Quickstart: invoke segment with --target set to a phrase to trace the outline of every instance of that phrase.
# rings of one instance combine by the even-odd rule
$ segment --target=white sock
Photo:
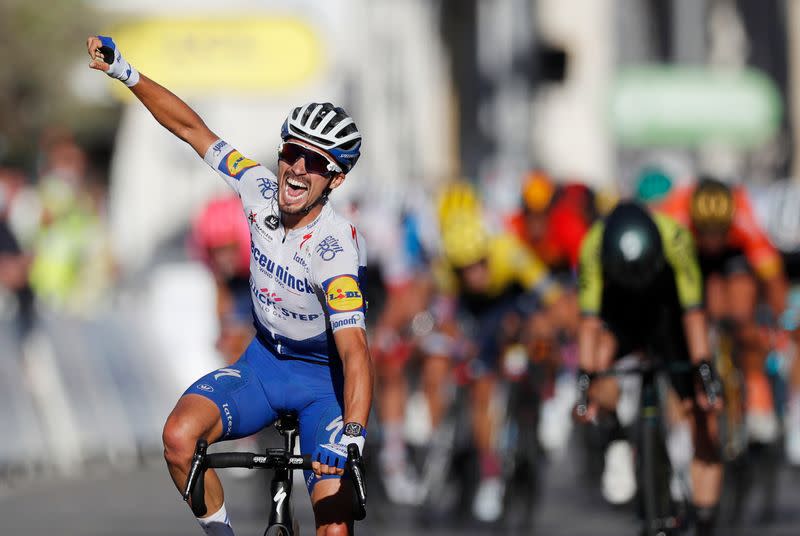
[[[383,426],[383,448],[380,454],[381,462],[386,466],[392,466],[396,464],[402,464],[406,462],[406,457],[403,426],[402,423],[385,423]]]
[[[216,513],[203,518],[196,518],[207,536],[234,536],[234,534],[224,503]]]

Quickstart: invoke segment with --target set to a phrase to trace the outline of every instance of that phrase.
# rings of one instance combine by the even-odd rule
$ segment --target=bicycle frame
[[[605,371],[593,374],[593,377],[641,374],[642,380],[639,404],[640,408],[639,418],[638,455],[637,469],[645,534],[649,536],[665,536],[680,528],[680,521],[675,511],[670,492],[671,465],[666,448],[661,406],[657,382],[659,372],[672,369],[677,372],[684,363],[673,363],[667,364],[645,360],[638,367]],[[579,383],[581,396],[576,407],[578,414],[585,413],[588,402],[588,381],[584,380],[583,384]],[[687,371],[692,366],[686,363]]]

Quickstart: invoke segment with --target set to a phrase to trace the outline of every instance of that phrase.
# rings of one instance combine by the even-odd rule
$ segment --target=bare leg
[[[346,536],[353,533],[352,498],[353,494],[352,485],[349,480],[335,479],[325,479],[317,482],[314,487],[311,498],[315,519],[317,536]]]
[[[222,433],[222,424],[218,407],[211,401],[199,395],[189,394],[180,398],[165,424],[163,433],[164,455],[171,476],[178,490],[183,491],[197,440],[204,437],[210,444],[220,438]],[[205,500],[209,515],[222,508],[224,497],[221,481],[213,470],[207,470],[205,478]]]

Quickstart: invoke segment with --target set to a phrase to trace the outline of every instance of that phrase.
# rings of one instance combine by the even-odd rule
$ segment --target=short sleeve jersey
[[[691,233],[676,221],[662,214],[653,214],[653,218],[659,231],[663,247],[664,257],[672,271],[680,305],[686,311],[702,306],[702,277]],[[604,284],[601,256],[604,223],[601,221],[594,224],[586,236],[581,247],[578,272],[579,282],[579,302],[583,315],[598,315],[601,309]]]
[[[352,224],[334,212],[329,204],[325,204],[317,218],[303,228],[287,230],[282,226],[278,206],[278,185],[274,174],[262,165],[246,157],[220,139],[208,149],[204,159],[240,196],[251,234],[250,287],[255,325],[259,339],[278,356],[324,363],[337,352],[332,335],[337,330],[349,328],[365,329],[366,302],[361,289],[366,265],[366,254],[364,240]]]

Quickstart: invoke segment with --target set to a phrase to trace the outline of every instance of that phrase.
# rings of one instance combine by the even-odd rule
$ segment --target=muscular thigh
[[[185,391],[184,395],[198,395],[212,401],[218,407],[221,424],[221,440],[227,440],[244,437],[255,433],[274,422],[277,417],[277,413],[271,404],[260,379],[265,373],[257,355],[258,348],[253,348],[254,341],[240,359],[231,365],[211,372],[200,378]]]

